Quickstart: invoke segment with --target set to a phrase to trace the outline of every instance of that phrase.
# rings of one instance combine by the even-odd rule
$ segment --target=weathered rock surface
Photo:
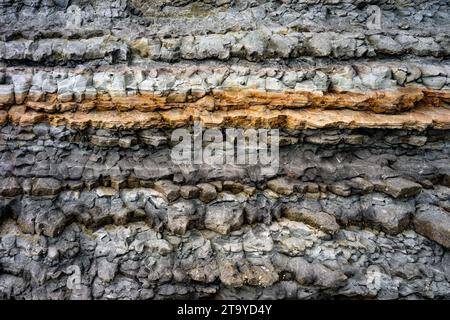
[[[167,67],[159,66],[147,67],[135,66],[94,70],[90,69],[58,68],[25,68],[11,67],[3,69],[4,79],[0,81],[0,109],[6,109],[16,105],[22,105],[31,110],[58,113],[75,110],[80,112],[97,111],[152,111],[190,108],[210,111],[228,109],[238,110],[251,108],[253,106],[266,106],[269,110],[280,109],[347,109],[391,114],[426,106],[432,108],[445,105],[450,99],[450,86],[445,85],[450,77],[450,65],[422,64],[415,63],[401,64],[394,62],[371,62],[366,64],[357,63],[345,67],[334,64],[288,68],[251,67],[244,65],[231,66],[228,64],[196,66],[181,63]],[[399,68],[407,71],[435,69],[437,76],[426,77],[422,71],[417,79],[408,83],[398,84],[392,75]],[[443,86],[436,87],[431,79],[437,77],[444,80]],[[346,77],[344,84],[342,76]]]
[[[74,129],[38,124],[30,127],[3,126],[0,131],[1,153],[1,189],[0,213],[2,246],[0,257],[3,272],[0,289],[4,298],[34,298],[50,283],[43,278],[38,286],[21,278],[31,268],[38,270],[51,268],[61,283],[60,292],[39,297],[78,298],[130,298],[141,299],[171,297],[252,297],[243,295],[243,288],[272,297],[297,298],[325,298],[331,295],[386,298],[448,298],[450,285],[445,275],[446,261],[443,256],[450,246],[448,230],[450,192],[448,176],[449,139],[447,131],[437,130],[415,131],[368,129],[282,131],[279,173],[269,178],[255,175],[254,169],[243,167],[228,172],[213,166],[193,165],[189,168],[172,163],[166,143],[156,146],[147,144],[150,138],[170,141],[171,130],[134,130]],[[40,236],[45,259],[35,260],[15,248],[18,239],[29,239]],[[65,286],[71,271],[56,271],[67,265],[79,266],[85,284],[81,292]],[[88,230],[103,234],[135,234],[125,242],[96,244]],[[141,280],[126,280],[132,291],[122,292],[123,275],[130,275]],[[99,145],[94,136],[110,142]],[[133,145],[120,144],[123,139],[134,141]],[[79,261],[92,260],[92,268]],[[74,240],[76,244],[67,244],[69,234]],[[185,246],[196,249],[183,254]],[[34,264],[17,264],[32,259]],[[39,251],[34,241],[30,246]],[[145,267],[149,258],[152,267]]]
[[[450,215],[448,211],[444,209],[439,207],[426,205],[421,205],[415,217],[414,224],[416,228],[420,233],[441,244],[447,247],[450,246],[449,238],[450,226]]]
[[[305,299],[352,298],[375,299],[450,299],[450,5],[445,1],[322,1],[258,1],[238,0],[198,1],[93,0],[17,1],[0,1],[0,299]],[[171,159],[172,133],[181,127],[195,133],[194,123],[224,131],[229,127],[280,129],[279,168],[269,174],[259,165],[178,164]]]

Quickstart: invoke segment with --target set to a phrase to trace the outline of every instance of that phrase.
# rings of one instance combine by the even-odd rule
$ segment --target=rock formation
[[[394,299],[449,299],[450,295],[450,2],[442,0],[377,1],[323,0],[207,0],[148,1],[140,0],[1,0],[0,5],[0,299],[164,299],[171,298],[291,299],[332,298]],[[193,131],[195,123],[225,133],[226,128],[279,129],[279,170],[266,175],[260,165],[183,165],[172,161],[173,131],[182,128]]]

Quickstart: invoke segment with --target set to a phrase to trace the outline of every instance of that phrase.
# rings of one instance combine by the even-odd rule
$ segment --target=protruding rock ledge
[[[24,105],[32,110],[53,113],[68,111],[127,111],[134,110],[146,112],[173,109],[184,109],[188,107],[211,111],[216,110],[233,110],[246,109],[256,106],[265,106],[270,109],[330,109],[334,110],[345,109],[391,114],[410,110],[419,106],[428,105],[433,106],[441,106],[450,100],[450,91],[443,91],[418,88],[400,88],[392,90],[377,90],[366,92],[333,92],[311,91],[293,91],[293,90],[274,92],[250,89],[240,90],[224,90],[214,89],[211,93],[186,91],[180,92],[170,92],[164,96],[156,93],[148,94],[111,96],[107,94],[96,94],[95,97],[74,100],[64,95],[48,94],[43,98],[36,99],[32,97],[15,105]],[[4,109],[13,104],[14,99],[0,94],[0,99],[11,102],[3,104]]]
[[[380,113],[398,113],[422,106],[442,106],[450,102],[450,66],[385,63],[381,64],[369,63],[340,66],[336,65],[290,68],[280,67],[276,68],[262,67],[249,68],[243,65],[230,66],[225,64],[218,66],[205,65],[195,66],[181,64],[165,67],[154,65],[148,68],[128,67],[92,70],[85,68],[71,69],[7,68],[4,72],[0,70],[0,110],[16,105],[24,105],[33,110],[54,113],[69,111],[107,111],[111,110],[126,111],[157,111],[161,110],[195,108],[211,111],[216,110],[247,109],[256,106],[265,106],[271,109],[341,109],[364,110]]]
[[[157,127],[166,128],[171,128],[190,125],[197,121],[205,127],[277,128],[296,129],[345,128],[378,128],[401,129],[450,129],[450,107],[420,107],[408,112],[389,115],[365,111],[343,110],[302,109],[292,110],[273,110],[263,107],[255,107],[247,109],[224,111],[215,111],[211,112],[195,108],[177,109],[155,112],[130,111],[126,112],[113,111],[91,112],[79,112],[47,113],[30,110],[23,106],[14,106],[8,112],[8,117],[0,117],[4,123],[9,120],[13,124],[24,126],[45,122],[56,126],[61,125],[67,125],[74,128],[85,128],[89,127],[111,129],[131,129]]]

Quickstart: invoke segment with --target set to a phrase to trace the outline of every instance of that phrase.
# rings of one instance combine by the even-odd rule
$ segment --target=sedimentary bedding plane
[[[450,299],[450,6],[444,1],[411,1],[411,5],[382,0],[375,11],[363,1],[191,1],[1,1],[0,6],[0,299],[315,299],[346,298],[383,299]],[[213,143],[226,142],[227,129],[278,129],[276,172],[268,173],[258,164],[227,162],[182,164],[174,160],[172,150],[180,141],[173,138],[180,128],[197,140],[196,124],[224,138],[221,142],[200,133],[202,151]],[[246,150],[249,157],[271,143],[267,137]],[[198,308],[205,317],[212,311]],[[232,142],[225,146],[242,150]]]

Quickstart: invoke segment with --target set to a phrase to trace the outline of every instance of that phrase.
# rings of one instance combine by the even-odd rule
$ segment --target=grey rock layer
[[[107,108],[135,109],[134,101],[156,96],[152,106],[140,105],[144,111],[166,109],[204,98],[200,107],[212,112],[216,106],[208,99],[214,90],[255,90],[259,95],[300,92],[317,97],[338,95],[332,108],[349,108],[354,96],[368,95],[361,108],[375,106],[378,99],[387,99],[375,112],[406,112],[421,105],[448,108],[450,84],[450,6],[447,0],[391,1],[311,0],[209,0],[103,0],[0,0],[0,299],[227,299],[319,299],[352,298],[375,299],[450,299],[450,130],[331,129],[294,131],[281,130],[280,167],[276,173],[265,174],[259,166],[176,165],[170,158],[172,130],[157,128],[123,130],[77,129],[38,123],[43,113],[94,112]],[[34,126],[13,125],[12,117],[34,115]],[[276,105],[272,108],[308,107],[311,101],[302,99],[295,105]],[[379,11],[380,25],[368,24]],[[235,102],[242,107],[259,102]],[[222,109],[236,106],[229,100]],[[340,101],[338,93],[351,97]]]
[[[450,242],[449,136],[447,131],[357,130],[334,130],[282,131],[279,171],[270,176],[261,175],[257,167],[238,166],[223,168],[193,165],[189,167],[174,164],[170,159],[171,131],[159,129],[130,131],[78,130],[41,124],[33,127],[3,126],[0,131],[1,170],[0,191],[0,293],[2,298],[110,299],[211,298],[243,298],[256,299],[357,297],[385,299],[449,298],[450,290],[447,255]],[[72,286],[73,279],[81,279],[80,287]],[[134,142],[130,145],[120,144],[122,138]],[[162,139],[167,143],[153,143]]]

